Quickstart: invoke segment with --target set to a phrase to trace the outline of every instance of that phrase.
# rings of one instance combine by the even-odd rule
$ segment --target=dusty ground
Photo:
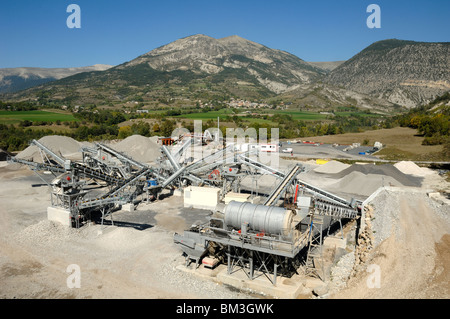
[[[73,230],[46,220],[46,209],[49,204],[50,197],[46,186],[32,187],[32,184],[41,184],[39,178],[25,168],[17,170],[0,167],[0,298],[158,298],[246,298],[247,296],[211,282],[202,280],[175,270],[175,267],[184,262],[181,252],[173,243],[172,235],[174,231],[181,231],[186,227],[185,219],[177,216],[179,212],[168,210],[166,215],[160,214],[162,207],[152,206],[145,229],[141,230],[131,227],[121,227],[92,225]],[[72,264],[79,265],[81,273],[81,288],[68,288],[67,280],[71,273],[66,273],[67,267]],[[121,213],[112,217],[120,224]],[[170,203],[161,201],[161,205],[170,205]],[[179,198],[171,197],[175,201]]]
[[[153,299],[220,298],[234,299],[255,297],[175,269],[185,261],[179,248],[172,241],[173,232],[181,232],[197,220],[203,220],[206,211],[182,209],[182,199],[176,196],[168,197],[156,203],[140,206],[136,212],[117,212],[113,216],[116,226],[111,226],[109,222],[104,226],[94,224],[77,229],[70,229],[47,220],[46,209],[50,202],[48,189],[36,175],[26,168],[13,166],[0,167],[0,298],[149,298]],[[381,214],[389,211],[391,218],[387,222],[375,215],[374,228],[397,219],[396,228],[373,250],[365,266],[343,288],[324,295],[329,298],[449,298],[450,231],[448,219],[442,218],[449,215],[448,205],[442,207],[442,215],[436,215],[439,205],[434,203],[422,192],[420,196],[413,193],[403,193],[392,196],[386,195],[385,200],[374,212]],[[379,265],[381,272],[381,288],[368,288],[367,281],[369,273],[364,270],[371,264]],[[66,272],[68,265],[77,264],[81,272],[81,288],[68,288],[67,281],[70,273]],[[426,181],[427,186],[438,185],[442,188],[449,188],[442,179],[429,177]],[[316,175],[311,175],[315,185],[320,187],[328,184],[328,179],[319,180]],[[351,267],[351,255],[344,255]]]
[[[366,263],[360,268],[358,273],[348,281],[346,289],[341,290],[332,297],[337,298],[431,298],[448,299],[450,295],[450,257],[448,248],[450,243],[450,228],[443,211],[440,217],[433,209],[434,203],[429,202],[426,197],[418,193],[404,193],[395,198],[400,208],[397,224],[394,220],[398,217],[391,214],[389,222],[393,224],[390,235],[372,250]],[[379,269],[379,286],[374,285],[374,269],[368,265],[376,265]],[[447,217],[449,212],[448,207],[442,207]],[[373,219],[377,219],[377,211],[375,211]],[[386,204],[396,204],[388,200]]]

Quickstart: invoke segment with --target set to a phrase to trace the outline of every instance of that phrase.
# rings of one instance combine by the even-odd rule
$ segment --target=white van
[[[282,152],[285,153],[289,153],[293,152],[293,149],[291,148],[285,148],[287,149],[283,149]]]

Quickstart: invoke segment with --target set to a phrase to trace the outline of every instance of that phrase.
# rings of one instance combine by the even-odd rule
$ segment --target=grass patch
[[[361,112],[335,112],[336,117],[337,116],[350,117],[355,117],[359,116],[364,117],[378,117],[382,116],[380,114]]]
[[[26,120],[33,122],[41,121],[50,122],[54,122],[58,121],[65,122],[70,122],[79,121],[73,115],[68,113],[52,112],[36,110],[31,111],[0,111],[0,124],[16,124]]]
[[[269,113],[276,114],[286,114],[291,115],[294,120],[310,121],[326,119],[328,115],[314,112],[300,111],[279,110],[274,110],[273,112],[269,112]]]
[[[416,134],[418,130],[402,127],[395,127],[397,128],[374,130],[357,133],[351,133],[323,136],[309,137],[308,140],[325,143],[334,144],[332,143],[344,144],[361,143],[365,140],[369,141],[368,145],[372,146],[377,141],[382,143],[386,147],[373,155],[388,160],[405,160],[428,161],[448,161],[448,158],[443,158],[443,145],[422,145],[423,137]]]
[[[177,118],[184,118],[196,120],[202,120],[217,119],[217,117],[233,116],[234,114],[232,110],[228,109],[222,109],[218,111],[201,112],[186,114],[175,116]]]
[[[426,161],[440,161],[449,160],[442,157],[442,152],[437,151],[433,152],[424,152],[420,150],[417,152],[408,151],[400,149],[396,147],[389,147],[389,146],[376,153],[376,156],[386,160],[403,160]]]
[[[231,109],[222,109],[218,111],[202,112],[187,114],[179,115],[175,117],[181,118],[185,118],[199,120],[217,119],[217,117],[223,117],[227,116],[240,115],[244,121],[265,123],[269,123],[273,124],[270,118],[266,120],[262,119],[247,117],[241,115],[245,111],[249,111],[253,113],[257,113],[261,115],[286,114],[291,115],[294,120],[311,121],[319,120],[323,120],[327,118],[327,115],[313,112],[299,111],[280,110],[266,111],[242,109],[238,109],[238,113],[235,115]]]

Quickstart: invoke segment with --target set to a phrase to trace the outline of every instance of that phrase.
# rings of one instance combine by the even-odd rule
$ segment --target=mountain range
[[[70,76],[78,73],[94,71],[103,71],[112,67],[111,65],[97,64],[96,65],[84,67],[60,68],[45,68],[29,67],[7,68],[0,68],[0,93],[14,92],[26,89],[35,86]]]
[[[429,102],[435,97],[450,90],[450,42],[440,43],[433,43],[406,41],[391,39],[374,43],[350,59],[333,70],[326,78],[326,83],[343,86],[348,89],[383,99],[408,107],[412,107]]]
[[[131,101],[138,101],[150,107],[159,103],[174,103],[178,106],[190,105],[199,100],[227,99],[233,97],[262,100],[283,100],[299,107],[310,106],[319,108],[346,105],[370,108],[387,108],[397,105],[409,108],[429,101],[450,89],[450,43],[430,43],[407,41],[393,39],[376,42],[346,61],[326,62],[307,62],[287,52],[270,48],[235,35],[219,39],[197,34],[164,45],[125,63],[105,69],[78,73],[17,92],[5,94],[0,99],[41,99],[42,103],[50,100],[68,104],[88,104],[118,106]],[[0,82],[2,72],[0,68]]]

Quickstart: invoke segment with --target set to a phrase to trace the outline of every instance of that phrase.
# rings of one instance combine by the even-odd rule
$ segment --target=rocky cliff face
[[[450,89],[450,42],[444,43],[427,43],[397,40],[393,39],[376,42],[365,49],[332,71],[327,78],[325,82],[351,90],[366,94],[408,107],[412,107],[426,103]]]

